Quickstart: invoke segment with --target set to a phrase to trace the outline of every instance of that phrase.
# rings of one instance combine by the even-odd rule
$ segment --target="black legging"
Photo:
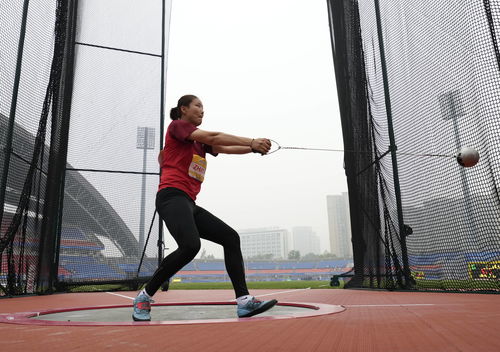
[[[223,246],[226,270],[230,278],[237,297],[249,295],[245,278],[243,259],[240,246],[240,239],[238,233],[222,221],[204,209],[196,205],[194,201],[184,192],[178,189],[169,187],[158,191],[156,198],[156,209],[166,225],[170,233],[178,244],[178,248],[164,259],[145,288],[146,292],[151,296],[155,294],[162,284],[168,280],[193,259],[200,250],[201,243],[200,238],[206,239]]]

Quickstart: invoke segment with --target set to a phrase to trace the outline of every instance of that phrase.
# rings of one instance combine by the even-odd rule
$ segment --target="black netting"
[[[95,284],[128,282],[134,285],[152,275],[158,263],[158,245],[160,226],[157,215],[153,220],[159,167],[157,157],[163,133],[161,124],[162,65],[162,1],[149,1],[145,4],[136,0],[122,1],[80,0],[78,5],[74,81],[72,100],[61,236],[58,288],[63,289],[76,285],[82,285],[81,289],[96,289]],[[146,246],[145,254],[141,263],[142,253]]]
[[[500,240],[500,198],[498,194],[500,158],[498,139],[500,127],[498,120],[500,97],[500,59],[497,34],[500,27],[500,4],[492,1],[470,2],[454,1],[443,4],[431,1],[398,0],[387,2],[342,0],[329,0],[329,7],[337,82],[346,150],[345,161],[350,196],[355,266],[353,286],[459,290],[499,290]],[[480,152],[480,162],[472,168],[463,168],[451,157],[430,156],[425,154],[453,155],[463,146],[473,147]]]
[[[72,171],[68,169],[66,177],[65,197],[60,250],[60,265],[59,278],[62,284],[88,284],[101,282],[120,281],[137,278],[137,273],[145,242],[150,226],[153,226],[145,255],[144,263],[139,273],[140,278],[151,275],[157,264],[158,218],[153,221],[154,211],[153,201],[154,189],[158,183],[158,177],[154,175],[146,175],[146,189],[149,190],[146,200],[146,208],[142,219],[141,199],[142,175],[115,173]],[[143,244],[138,243],[142,227]],[[103,188],[99,192],[96,185]]]
[[[153,274],[161,251],[161,229],[158,218],[154,216],[154,198],[158,182],[157,152],[160,148],[163,135],[162,116],[164,51],[168,28],[165,24],[170,5],[169,1],[149,1],[146,5],[136,0],[66,0],[46,0],[12,1],[0,1],[0,37],[2,44],[0,55],[0,202],[0,295],[52,292],[54,288],[64,290],[70,285],[93,285],[102,283],[137,284]]]
[[[42,237],[44,218],[44,199],[47,186],[48,155],[51,143],[57,143],[56,139],[48,141],[52,123],[59,118],[57,105],[60,86],[65,43],[67,12],[67,3],[60,1],[2,1],[0,5],[0,28],[2,47],[0,63],[0,161],[2,176],[0,180],[0,204],[2,208],[0,212],[0,295],[7,295],[31,293],[35,291],[39,274]]]

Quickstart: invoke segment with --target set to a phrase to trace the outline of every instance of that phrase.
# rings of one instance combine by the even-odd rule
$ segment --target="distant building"
[[[293,241],[293,249],[300,252],[301,256],[311,253],[316,254],[320,254],[320,239],[313,230],[312,227],[302,226],[293,227],[292,231]]]
[[[328,222],[329,226],[330,252],[341,258],[351,258],[352,254],[351,231],[348,193],[345,192],[340,195],[328,195],[327,200]]]
[[[285,259],[288,257],[289,247],[289,235],[288,230],[279,228],[261,228],[259,229],[247,229],[238,231],[241,241],[241,247],[244,258],[268,255],[272,255],[272,259]]]

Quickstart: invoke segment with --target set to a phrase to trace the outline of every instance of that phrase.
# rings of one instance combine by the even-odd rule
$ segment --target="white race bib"
[[[192,161],[189,167],[189,176],[190,176],[201,182],[203,182],[205,173],[206,171],[207,163],[206,159],[198,155],[194,154],[193,157]]]

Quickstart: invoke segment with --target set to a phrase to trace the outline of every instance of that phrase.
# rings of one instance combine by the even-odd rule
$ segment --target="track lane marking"
[[[343,305],[341,306],[348,307],[353,307],[351,308],[358,307],[402,307],[421,306],[434,306],[437,304],[362,304],[360,305]]]
[[[114,295],[120,297],[129,299],[133,300],[136,298],[132,297],[131,297],[115,293],[111,292],[104,292],[111,295]]]

